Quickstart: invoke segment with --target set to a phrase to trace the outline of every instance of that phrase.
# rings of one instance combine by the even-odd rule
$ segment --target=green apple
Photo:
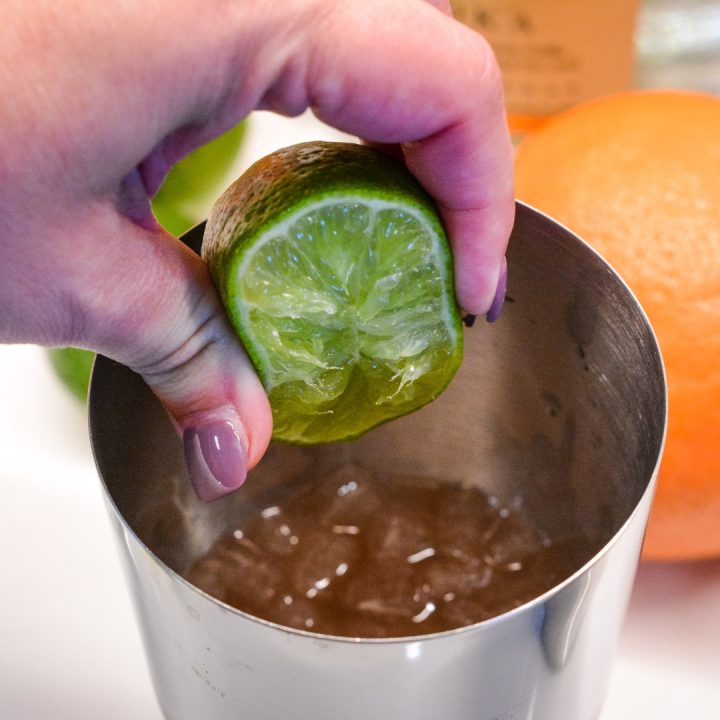
[[[90,375],[95,353],[87,350],[69,347],[70,348],[52,348],[47,351],[51,364],[57,376],[79,401],[85,402],[87,397]]]
[[[206,217],[212,205],[224,189],[235,178],[228,176],[236,161],[245,131],[245,124],[241,123],[213,141],[199,148],[181,160],[172,168],[160,189],[152,201],[153,210],[160,224],[174,235],[180,235]]]

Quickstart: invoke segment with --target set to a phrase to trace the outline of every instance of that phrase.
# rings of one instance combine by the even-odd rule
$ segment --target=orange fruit
[[[516,155],[517,196],[565,224],[597,249],[616,269],[638,297],[657,334],[666,366],[669,390],[669,420],[668,435],[643,554],[646,559],[683,560],[720,556],[720,98],[697,93],[670,90],[623,93],[585,103],[554,118],[520,144]]]

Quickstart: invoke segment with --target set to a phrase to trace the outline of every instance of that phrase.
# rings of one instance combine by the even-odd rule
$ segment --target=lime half
[[[285,148],[256,163],[220,198],[210,214],[202,249],[229,316],[267,390],[273,413],[273,438],[302,445],[351,439],[382,423],[415,410],[437,397],[451,380],[462,359],[462,329],[454,295],[451,252],[434,203],[404,166],[378,151],[356,144],[313,142]]]

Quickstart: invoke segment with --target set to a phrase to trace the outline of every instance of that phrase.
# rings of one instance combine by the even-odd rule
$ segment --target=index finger
[[[353,12],[354,3],[342,4],[327,20],[312,51],[306,82],[314,111],[322,120],[375,143],[400,143],[408,168],[436,200],[453,248],[457,299],[463,309],[474,314],[484,314],[492,305],[514,216],[512,147],[506,123],[500,72],[491,49],[482,37],[429,5],[413,1],[394,4],[392,14],[383,3],[363,4],[363,12]],[[352,42],[327,42],[324,38],[351,37]]]

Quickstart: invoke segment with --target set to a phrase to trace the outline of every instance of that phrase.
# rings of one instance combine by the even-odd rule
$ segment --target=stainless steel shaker
[[[168,720],[511,720],[594,720],[600,712],[648,517],[666,426],[666,386],[656,339],[638,303],[616,273],[588,245],[547,217],[519,203],[508,255],[510,274],[507,303],[501,320],[492,326],[480,322],[465,332],[465,359],[458,376],[439,399],[414,414],[382,426],[355,442],[305,448],[273,444],[242,490],[209,506],[197,501],[187,480],[181,444],[160,406],[139,377],[103,357],[97,360],[90,395],[90,422],[93,447],[134,602],[159,703]],[[561,535],[572,518],[603,539],[601,550],[590,547],[573,574],[538,598],[493,619],[446,633],[389,640],[339,638],[284,628],[227,607],[189,584],[181,575],[248,511],[257,495],[298,476],[360,458],[365,466],[478,485],[499,498],[522,496],[525,509],[551,534]],[[196,228],[185,239],[196,245],[203,230]]]

